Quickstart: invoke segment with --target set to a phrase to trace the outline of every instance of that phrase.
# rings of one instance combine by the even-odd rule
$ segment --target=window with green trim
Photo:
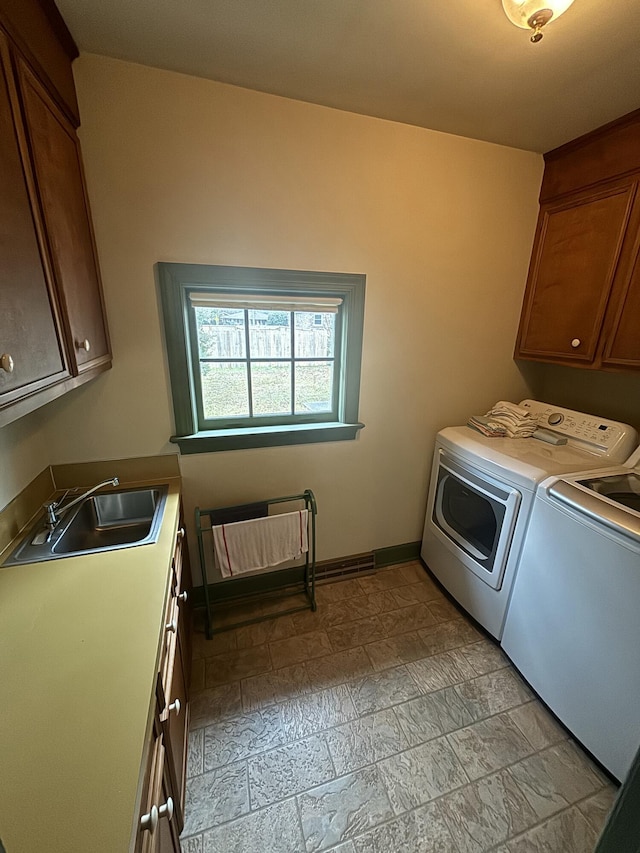
[[[175,440],[183,453],[353,438],[363,425],[357,420],[364,309],[365,279],[364,275],[159,263],[158,268],[176,428]]]

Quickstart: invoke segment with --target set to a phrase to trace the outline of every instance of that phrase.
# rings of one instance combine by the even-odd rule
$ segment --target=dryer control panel
[[[595,416],[534,400],[525,399],[519,405],[529,410],[536,419],[540,427],[566,437],[568,442],[599,457],[610,459],[612,463],[626,461],[637,445],[638,437],[635,429],[627,424]]]

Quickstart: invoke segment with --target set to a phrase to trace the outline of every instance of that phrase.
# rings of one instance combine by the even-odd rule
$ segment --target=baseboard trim
[[[416,542],[411,542],[379,549],[373,550],[375,565],[376,569],[395,564],[414,561],[420,559],[420,555],[421,541]]]

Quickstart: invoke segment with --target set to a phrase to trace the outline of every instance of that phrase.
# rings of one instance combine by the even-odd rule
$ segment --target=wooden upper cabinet
[[[24,150],[24,141],[13,119],[17,110],[16,95],[12,82],[7,39],[0,30],[0,272],[2,292],[2,305],[0,324],[0,410],[4,410],[18,399],[28,396],[69,376],[57,325],[57,310],[42,244],[42,234],[33,214],[30,196],[34,190]]]
[[[640,110],[546,155],[541,196],[542,200],[514,357],[596,369],[637,370],[640,364]]]
[[[110,360],[110,350],[104,315],[100,282],[78,140],[74,128],[43,86],[24,63],[19,62],[19,77],[29,139],[43,214],[50,245],[56,280],[64,307],[70,352],[76,372],[80,373]]]
[[[602,192],[581,196],[559,204],[549,204],[542,207],[523,312],[519,344],[519,354],[535,357],[553,357],[564,361],[591,362],[595,357],[600,333],[620,254],[636,186],[627,183]]]

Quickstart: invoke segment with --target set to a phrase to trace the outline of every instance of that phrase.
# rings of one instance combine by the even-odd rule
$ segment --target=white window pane
[[[295,381],[295,414],[331,412],[332,406],[333,374],[334,366],[333,362],[297,362],[296,366]]]
[[[200,358],[244,358],[246,341],[245,336],[245,312],[241,310],[236,310],[209,308],[195,308],[199,354]]]
[[[250,352],[251,358],[291,358],[291,313],[282,311],[248,310],[249,322]]]
[[[259,416],[277,414],[291,414],[291,363],[253,363],[251,367],[253,408],[254,415]]]
[[[332,358],[334,354],[335,326],[336,315],[329,313],[295,312],[295,358]]]
[[[235,417],[245,417],[249,415],[247,369],[244,363],[224,362],[226,363],[201,363],[201,375],[204,417],[208,419]]]

